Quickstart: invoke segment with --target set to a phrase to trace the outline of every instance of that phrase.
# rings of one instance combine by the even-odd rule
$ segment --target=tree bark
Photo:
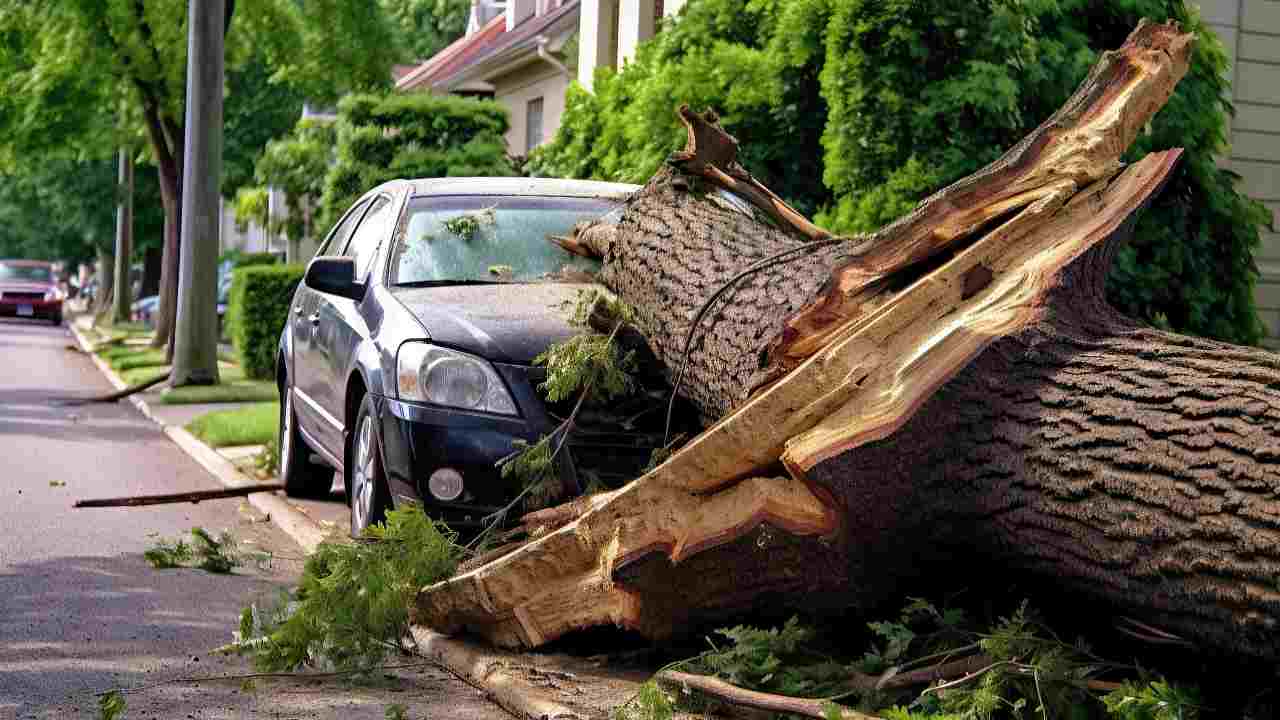
[[[1185,73],[1192,40],[1173,26],[1142,23],[1120,50],[1106,54],[1065,107],[996,163],[926,199],[910,216],[870,236],[826,239],[793,219],[771,194],[724,195],[721,187],[753,187],[732,158],[732,140],[716,139],[713,117],[690,121],[691,147],[629,202],[617,228],[567,244],[604,255],[604,283],[635,307],[637,324],[671,377],[678,380],[689,347],[684,393],[713,424],[654,471],[620,489],[533,514],[524,521],[533,540],[418,594],[414,620],[445,632],[474,631],[501,645],[537,646],[574,629],[612,622],[658,638],[753,608],[873,608],[910,585],[962,573],[1022,571],[1069,595],[1170,631],[1203,648],[1279,659],[1280,481],[1280,363],[1270,353],[1155,331],[1121,317],[1105,301],[1106,270],[1141,210],[1174,171],[1180,151],[1156,152],[1125,168],[1119,158]]]
[[[217,353],[218,327],[216,311],[219,216],[219,181],[222,163],[222,100],[224,75],[223,24],[227,16],[223,0],[191,0],[188,12],[189,38],[187,80],[186,153],[183,188],[186,195],[181,214],[181,235],[186,241],[180,264],[171,385],[178,386],[188,384],[216,384],[219,379]]]
[[[113,307],[113,322],[122,323],[129,321],[132,300],[130,279],[131,273],[133,207],[132,203],[133,187],[133,160],[131,152],[128,148],[121,148],[118,154],[118,190],[115,259],[115,273]]]

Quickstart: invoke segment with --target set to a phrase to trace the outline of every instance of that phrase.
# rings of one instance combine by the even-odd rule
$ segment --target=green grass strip
[[[187,430],[212,447],[265,444],[276,436],[279,411],[279,404],[275,402],[262,402],[234,409],[213,411],[197,417],[186,426]]]
[[[219,364],[220,383],[216,385],[193,385],[167,389],[161,395],[161,401],[166,404],[218,403],[223,402],[255,402],[278,401],[278,394],[274,382],[267,380],[246,380],[243,370],[238,366]]]

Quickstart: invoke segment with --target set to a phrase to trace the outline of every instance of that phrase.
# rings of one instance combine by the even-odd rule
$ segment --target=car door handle
[[[309,320],[313,326],[318,326],[320,322],[320,314],[317,312],[310,316]]]

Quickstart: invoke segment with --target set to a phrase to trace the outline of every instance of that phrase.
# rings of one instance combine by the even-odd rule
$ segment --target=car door
[[[317,292],[311,356],[316,360],[317,382],[313,397],[327,416],[338,421],[336,427],[331,421],[325,429],[326,435],[322,440],[328,447],[342,448],[342,430],[347,420],[344,416],[344,408],[347,371],[351,364],[351,358],[361,340],[369,336],[367,324],[360,313],[356,300]],[[368,210],[352,234],[342,255],[355,260],[355,280],[368,284],[374,259],[382,242],[390,233],[394,206],[390,195],[382,194],[371,200]]]
[[[325,417],[315,393],[323,391],[324,374],[322,358],[318,357],[315,338],[319,316],[317,312],[320,293],[301,284],[296,292],[290,314],[293,335],[292,384],[295,395],[295,415],[300,427],[329,453],[340,460],[342,447],[340,441],[336,446],[325,441],[335,433],[332,426],[338,419]],[[352,207],[336,226],[318,250],[315,256],[340,255],[345,250],[353,230],[368,207],[368,199],[363,199]]]

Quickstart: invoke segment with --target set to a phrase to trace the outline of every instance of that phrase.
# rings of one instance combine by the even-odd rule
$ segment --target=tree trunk
[[[575,629],[613,622],[656,638],[753,608],[874,607],[917,581],[986,568],[1023,570],[1065,591],[1165,628],[1205,648],[1280,658],[1280,593],[1274,581],[1280,568],[1280,439],[1280,365],[1271,353],[1157,332],[1122,318],[1105,303],[1106,268],[1140,212],[1173,172],[1180,152],[1154,153],[1125,168],[1118,160],[1185,72],[1192,39],[1173,26],[1142,23],[1119,51],[1106,53],[1065,107],[994,164],[926,199],[911,215],[870,236],[832,239],[806,222],[736,166],[733,143],[710,118],[684,112],[690,147],[629,202],[617,227],[588,227],[564,245],[604,256],[604,283],[635,308],[637,324],[670,377],[713,425],[647,475],[622,488],[527,516],[530,541],[419,593],[414,620],[445,632],[476,631],[498,644],[536,646]]]
[[[185,159],[181,236],[186,239],[181,258],[171,385],[216,384],[219,379],[217,354],[218,326],[216,310],[220,199],[219,190],[222,162],[222,99],[224,80],[223,24],[225,16],[224,0],[191,0],[188,13],[189,39],[187,80],[186,151],[191,155]]]
[[[118,154],[118,193],[115,257],[115,270],[113,308],[113,321],[119,323],[130,321],[131,298],[132,219],[133,171],[133,159],[129,149],[121,148]]]

